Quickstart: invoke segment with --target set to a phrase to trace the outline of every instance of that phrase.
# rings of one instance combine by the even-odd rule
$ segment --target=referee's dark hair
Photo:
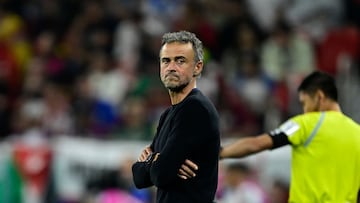
[[[326,73],[319,71],[315,71],[306,77],[304,79],[298,88],[299,93],[301,91],[306,93],[310,95],[314,95],[315,94],[317,90],[319,90],[323,91],[326,96],[327,97],[337,102],[338,100],[338,96],[336,84],[335,79],[330,75]]]

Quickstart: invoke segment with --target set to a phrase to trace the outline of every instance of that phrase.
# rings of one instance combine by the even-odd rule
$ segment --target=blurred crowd
[[[205,67],[198,86],[214,103],[219,112],[223,139],[251,135],[270,130],[289,117],[302,111],[297,99],[296,89],[303,76],[314,70],[323,70],[333,75],[339,84],[341,104],[345,113],[360,123],[360,75],[359,71],[360,53],[360,1],[356,0],[205,0],[76,0],[2,0],[0,6],[0,140],[8,140],[39,135],[46,140],[62,136],[88,137],[103,140],[121,139],[146,141],[152,138],[160,114],[170,103],[167,91],[162,85],[159,76],[159,65],[158,56],[162,34],[169,31],[186,30],[193,32],[202,40],[205,48]],[[236,177],[237,171],[249,172],[247,167],[236,165],[229,169]],[[283,189],[287,186],[278,181],[275,188]]]
[[[102,138],[151,139],[159,114],[169,103],[166,90],[162,86],[158,77],[158,54],[161,36],[165,32],[177,30],[188,30],[196,33],[203,42],[206,50],[205,70],[198,86],[213,100],[221,115],[223,136],[237,136],[253,134],[257,132],[270,129],[285,118],[301,111],[296,101],[296,88],[303,75],[315,69],[320,69],[336,75],[340,72],[348,71],[349,66],[357,66],[359,58],[359,2],[334,0],[304,1],[272,0],[264,2],[259,0],[251,1],[228,0],[221,2],[211,0],[195,1],[178,0],[174,1],[149,0],[137,1],[108,0],[104,1],[36,0],[10,0],[1,2],[0,19],[0,87],[1,139],[13,134],[23,133],[36,126],[48,137],[70,134],[78,136],[90,136]]]

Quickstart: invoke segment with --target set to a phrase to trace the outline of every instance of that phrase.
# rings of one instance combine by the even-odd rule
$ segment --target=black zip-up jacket
[[[161,153],[156,161],[152,162],[135,162],[132,167],[134,184],[139,188],[145,188],[155,185],[157,188],[156,203],[210,203],[214,200],[218,179],[218,160],[220,144],[219,119],[217,111],[212,102],[197,89],[193,89],[183,101],[170,107],[161,115],[156,134],[150,147],[154,153]],[[199,166],[196,177],[190,179],[184,180],[177,176],[179,169],[186,159],[191,160]]]

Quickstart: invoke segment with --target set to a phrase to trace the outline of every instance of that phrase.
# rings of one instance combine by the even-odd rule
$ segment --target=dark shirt
[[[156,203],[209,203],[213,202],[217,187],[218,175],[218,159],[220,144],[219,119],[216,109],[209,99],[202,94],[199,90],[193,89],[187,97],[181,102],[168,108],[161,116],[155,137],[150,147],[154,153],[158,152],[161,154],[156,161],[148,163],[144,162],[135,162],[132,167],[134,184],[139,188],[149,187],[155,185],[157,188]],[[179,169],[186,159],[193,161],[199,166],[196,177],[190,179],[184,180],[177,176]]]

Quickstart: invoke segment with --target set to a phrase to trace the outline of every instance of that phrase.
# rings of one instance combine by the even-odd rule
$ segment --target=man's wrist
[[[158,153],[152,152],[147,158],[144,162],[145,162],[149,164],[150,164],[158,159],[158,158],[160,154],[161,153]]]

